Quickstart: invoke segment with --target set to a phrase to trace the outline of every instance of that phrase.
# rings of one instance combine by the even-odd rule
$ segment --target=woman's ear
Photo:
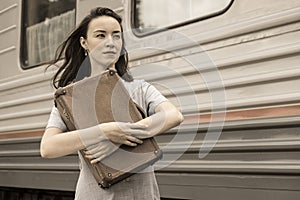
[[[87,43],[85,38],[81,36],[80,39],[80,43],[82,47],[86,50],[88,50],[88,48]]]

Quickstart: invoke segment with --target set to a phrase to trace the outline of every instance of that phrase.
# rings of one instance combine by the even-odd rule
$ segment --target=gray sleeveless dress
[[[75,196],[75,200],[145,200],[159,200],[160,198],[158,187],[153,169],[152,165],[141,172],[134,175],[114,185],[108,189],[103,189],[99,187],[93,176],[90,172],[86,164],[79,153],[80,165],[80,174],[77,182]],[[143,80],[135,80],[131,82],[127,82],[122,80],[132,99],[146,111],[148,111],[148,115],[154,114],[156,106],[167,100],[154,86]],[[68,130],[62,120],[58,111],[54,106],[53,108],[46,128],[51,127],[56,127],[64,131]]]

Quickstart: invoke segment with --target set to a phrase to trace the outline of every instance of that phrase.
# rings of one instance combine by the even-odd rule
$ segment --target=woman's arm
[[[86,132],[88,134],[89,131],[94,131],[92,130],[86,130],[72,131],[63,133],[61,129],[53,127],[51,127],[46,129],[42,138],[40,146],[40,152],[42,157],[47,158],[54,158],[63,156],[68,155],[77,151],[85,148],[85,147],[81,140],[79,136],[79,132]],[[95,126],[94,129],[96,128]]]
[[[145,127],[146,134],[140,134],[138,135],[134,134],[134,137],[135,136],[142,139],[152,137],[162,133],[180,124],[183,120],[183,116],[179,110],[170,102],[166,101],[161,103],[155,108],[155,114],[151,115],[151,116],[137,122],[136,124],[144,125],[146,128]]]
[[[97,152],[99,156],[104,157],[109,154],[117,147],[112,143],[120,144],[124,144],[130,146],[135,146],[143,142],[130,134],[145,134],[144,126],[134,123],[112,122],[97,125],[89,128],[78,130],[62,133],[62,130],[58,128],[54,128],[50,127],[45,130],[43,137],[41,141],[40,150],[41,156],[47,158],[54,158],[64,156],[85,148],[89,150],[94,149],[98,146],[102,149],[102,152]]]

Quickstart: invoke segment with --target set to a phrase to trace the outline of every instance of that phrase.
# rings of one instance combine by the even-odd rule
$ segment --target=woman
[[[61,59],[64,53],[64,60],[61,66],[53,78],[53,83],[56,88],[65,86],[86,76],[94,76],[109,68],[114,68],[122,79],[125,86],[134,101],[144,109],[147,110],[150,116],[135,123],[128,123],[116,122],[104,123],[88,128],[72,131],[68,131],[56,108],[53,107],[48,123],[41,142],[41,156],[47,158],[54,158],[68,155],[82,149],[88,149],[86,156],[91,159],[92,163],[99,161],[115,150],[116,146],[110,144],[135,146],[142,143],[142,138],[152,137],[180,124],[183,118],[180,112],[150,84],[142,80],[135,80],[128,74],[127,61],[127,54],[124,45],[121,22],[121,18],[111,10],[107,8],[95,8],[90,13],[70,35],[58,50],[53,64],[55,64]],[[93,200],[104,199],[159,199],[159,193],[155,177],[153,171],[142,173],[138,173],[125,180],[118,183],[107,189],[100,189],[85,163],[81,160],[81,168],[79,177],[76,188],[75,199]]]

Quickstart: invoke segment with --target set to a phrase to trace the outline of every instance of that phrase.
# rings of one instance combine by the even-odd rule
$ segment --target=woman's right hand
[[[143,125],[139,125],[131,123],[117,122],[112,122],[108,123],[104,123],[99,125],[100,134],[98,133],[102,137],[97,137],[94,139],[99,140],[96,144],[88,146],[85,152],[85,157],[89,158],[91,163],[95,163],[103,159],[108,156],[116,150],[123,144],[130,146],[136,146],[143,143],[143,141],[131,135],[132,134],[143,134],[145,131]]]

